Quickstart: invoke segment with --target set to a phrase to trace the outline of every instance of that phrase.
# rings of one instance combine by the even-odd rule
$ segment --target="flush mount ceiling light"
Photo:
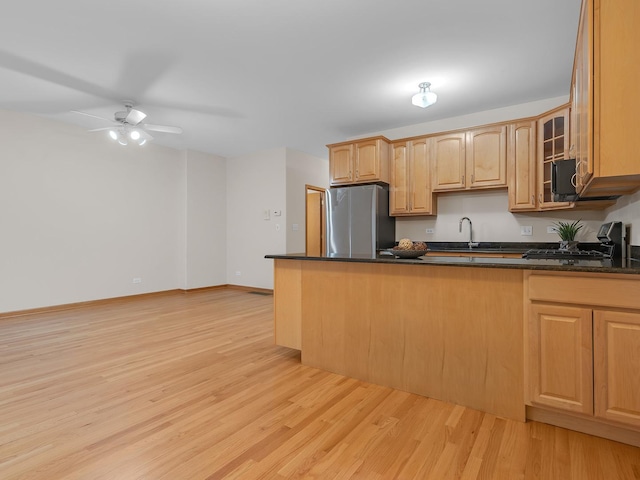
[[[419,84],[420,92],[412,96],[412,104],[419,107],[425,108],[437,102],[437,95],[430,90],[431,82],[424,82]]]

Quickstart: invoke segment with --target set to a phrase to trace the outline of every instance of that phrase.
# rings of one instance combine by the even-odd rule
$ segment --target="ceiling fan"
[[[143,123],[143,120],[148,116],[143,112],[133,107],[133,102],[124,102],[125,110],[115,112],[113,121],[106,118],[80,111],[72,110],[72,112],[110,122],[112,126],[98,128],[89,130],[91,132],[104,131],[108,131],[111,138],[122,145],[127,145],[130,140],[141,146],[153,138],[148,131],[176,134],[180,134],[183,132],[182,128],[174,126],[158,125]]]

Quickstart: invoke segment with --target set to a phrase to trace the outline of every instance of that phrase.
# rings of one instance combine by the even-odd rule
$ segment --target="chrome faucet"
[[[468,244],[469,248],[472,248],[478,246],[478,242],[473,242],[473,240],[472,221],[467,217],[465,216],[460,219],[459,224],[459,232],[462,232],[462,225],[464,220],[467,220],[469,223],[469,240]]]

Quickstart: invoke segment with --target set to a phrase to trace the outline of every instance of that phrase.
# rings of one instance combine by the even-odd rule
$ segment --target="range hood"
[[[620,195],[586,197],[580,197],[576,191],[575,183],[576,169],[576,159],[568,159],[566,160],[557,160],[552,162],[551,177],[551,191],[555,202],[582,202],[608,200],[614,200],[619,199]]]

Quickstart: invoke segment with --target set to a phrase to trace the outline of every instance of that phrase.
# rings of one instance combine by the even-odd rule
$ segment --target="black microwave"
[[[551,191],[554,202],[575,202],[616,199],[620,196],[580,197],[576,191],[576,159],[567,159],[563,160],[557,160],[552,162],[551,175]]]
[[[551,190],[554,202],[573,202],[578,200],[578,195],[576,191],[575,181],[576,177],[576,159],[569,159],[565,160],[557,160],[551,163]]]

